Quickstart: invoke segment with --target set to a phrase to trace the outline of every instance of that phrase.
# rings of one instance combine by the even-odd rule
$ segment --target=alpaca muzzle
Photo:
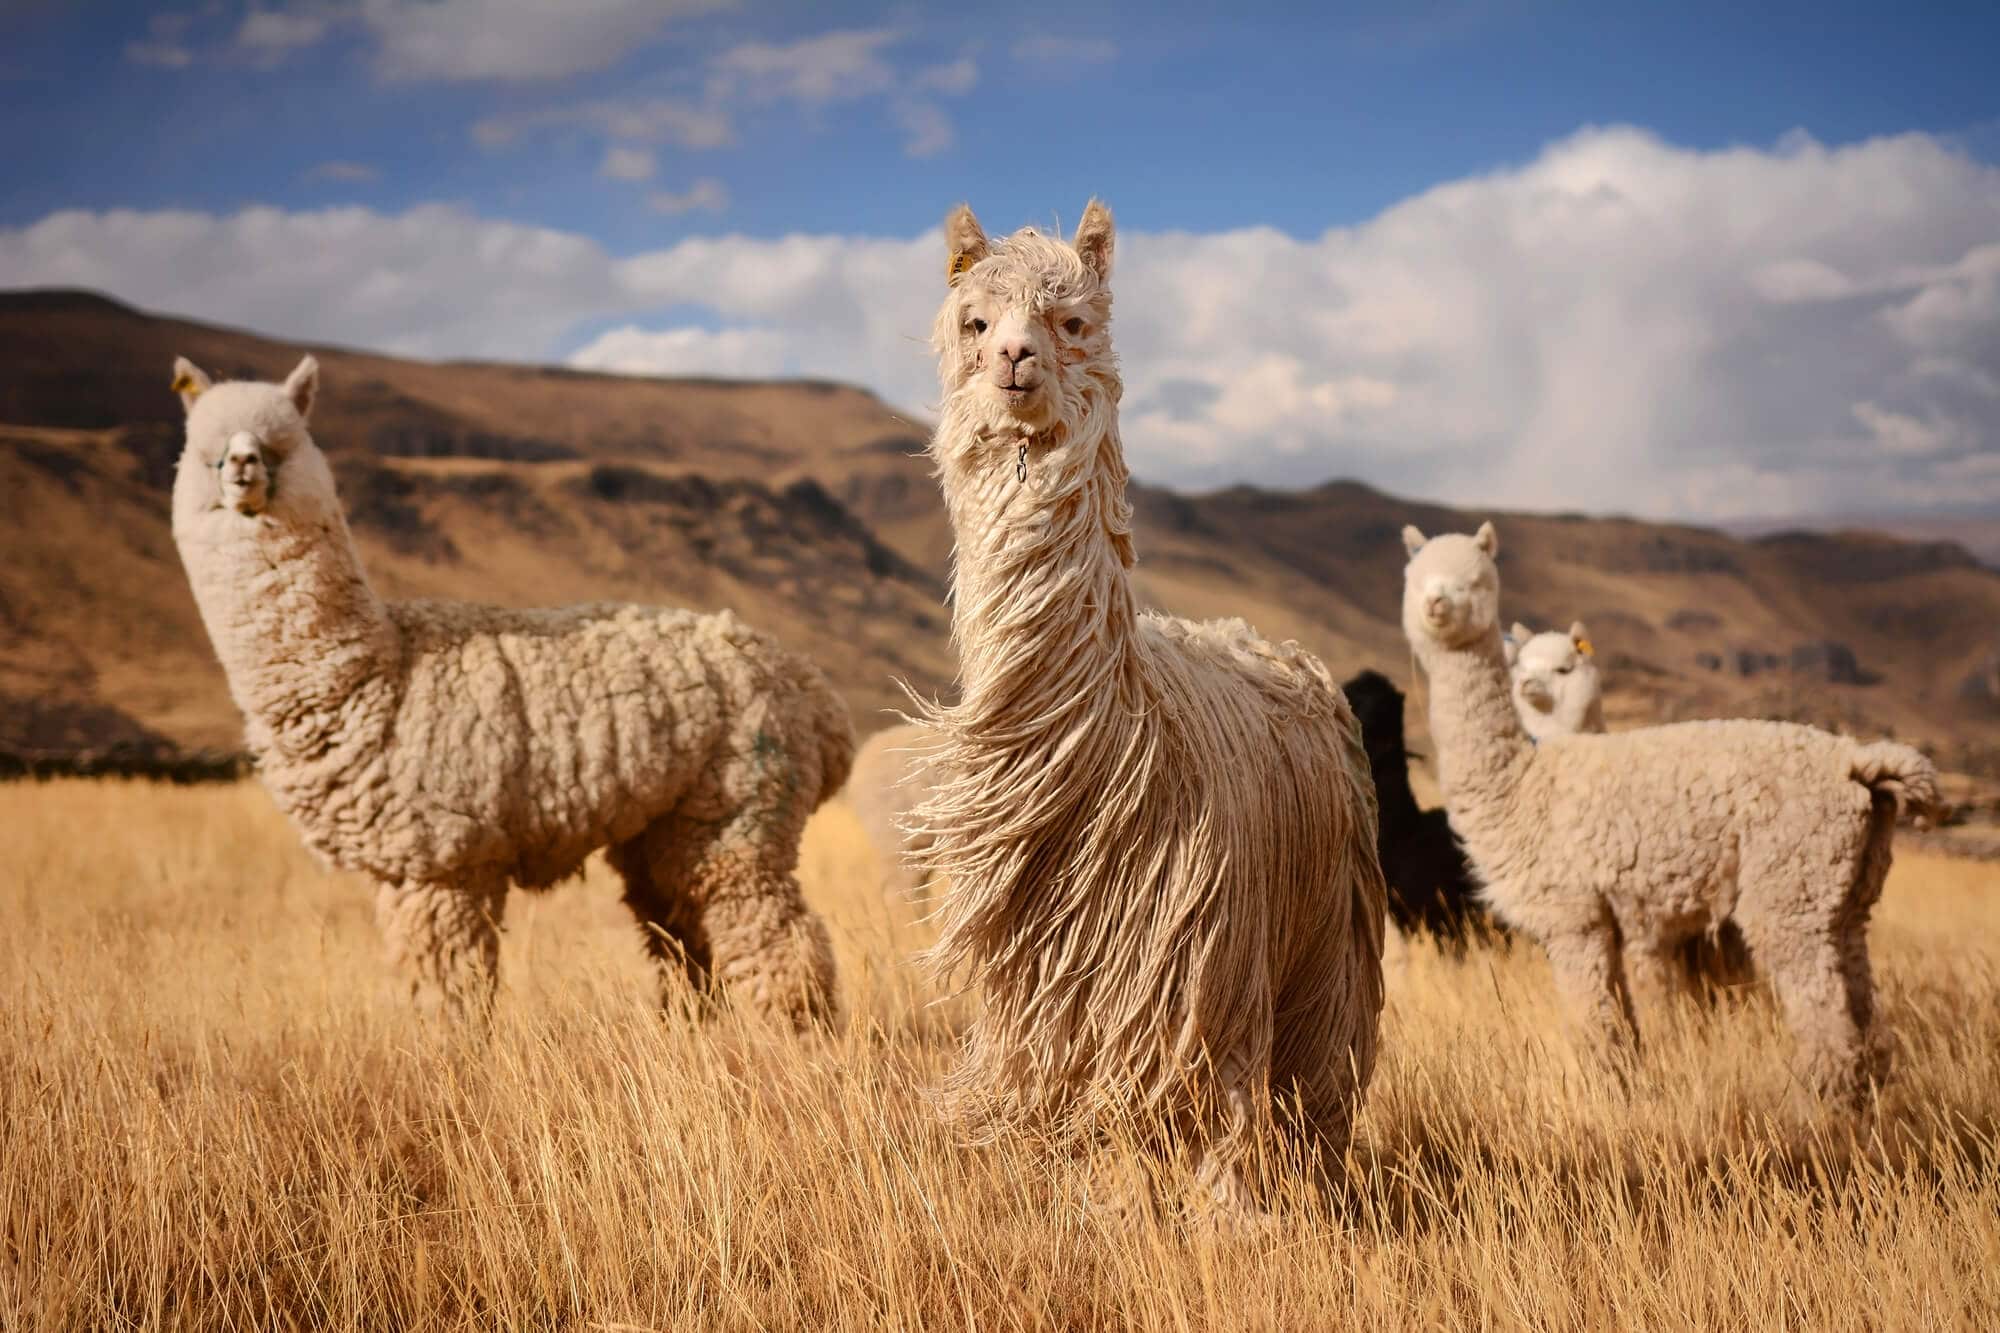
[[[262,511],[269,498],[269,470],[259,445],[248,433],[240,433],[231,439],[227,450],[218,467],[218,485],[223,502],[240,513],[254,515]]]

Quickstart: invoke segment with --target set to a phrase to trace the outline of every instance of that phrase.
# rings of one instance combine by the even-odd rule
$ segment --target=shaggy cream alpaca
[[[1216,1196],[1240,1203],[1262,1178],[1248,1151],[1279,1118],[1322,1156],[1340,1152],[1376,1057],[1385,892],[1374,846],[1375,802],[1355,719],[1319,661],[1292,644],[1270,644],[1241,621],[1194,623],[1138,611],[1127,569],[1133,560],[1127,474],[1116,424],[1121,386],[1110,339],[1112,218],[1093,201],[1071,246],[1027,228],[991,245],[967,208],[948,220],[950,290],[934,328],[944,401],[931,451],[956,537],[952,602],[962,701],[922,710],[942,741],[924,777],[931,790],[910,820],[929,844],[920,864],[946,877],[933,964],[975,977],[986,996],[946,1100],[975,1123],[1020,1122],[1069,1132],[1135,1113],[1195,1147]]]
[[[308,356],[284,384],[215,383],[183,358],[175,374],[189,416],[174,492],[173,531],[205,624],[245,719],[262,780],[317,854],[378,882],[378,917],[392,951],[415,971],[414,983],[479,1008],[490,997],[508,881],[536,890],[575,874],[590,851],[607,847],[655,959],[793,1024],[830,1011],[833,967],[825,926],[802,904],[794,874],[801,831],[810,811],[841,785],[854,745],[845,708],[818,669],[729,616],[609,604],[516,611],[448,602],[383,603],[367,584],[326,463],[307,430],[318,370]]]
[[[1810,1083],[1828,1095],[1856,1102],[1886,1071],[1888,1042],[1877,1026],[1865,927],[1888,869],[1898,801],[1920,808],[1936,801],[1935,772],[1928,759],[1906,745],[1860,743],[1803,726],[1763,721],[1711,721],[1530,742],[1513,707],[1498,621],[1497,534],[1489,523],[1476,536],[1446,535],[1430,540],[1405,528],[1404,630],[1430,681],[1430,715],[1440,777],[1451,819],[1485,882],[1485,897],[1498,915],[1544,944],[1564,995],[1612,1047],[1636,1037],[1623,967],[1667,970],[1675,944],[1733,918],[1776,988]]]
[[[1516,621],[1504,643],[1516,710],[1528,735],[1538,742],[1550,736],[1605,732],[1601,678],[1587,630],[1581,622],[1574,622],[1567,633],[1552,631],[1536,634]]]

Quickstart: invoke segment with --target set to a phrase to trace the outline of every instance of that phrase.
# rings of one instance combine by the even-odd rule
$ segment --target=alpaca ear
[[[318,388],[318,365],[316,359],[307,354],[284,382],[284,389],[302,419],[309,418]]]
[[[1072,243],[1079,255],[1101,282],[1109,279],[1114,241],[1114,223],[1109,209],[1099,200],[1093,198],[1086,207]]]
[[[947,273],[948,285],[955,286],[963,274],[987,256],[989,248],[987,237],[968,204],[961,204],[946,218],[945,231],[949,257]]]
[[[180,395],[185,411],[191,411],[197,398],[213,385],[208,375],[185,357],[177,357],[174,364],[174,376],[171,386],[172,391]]]
[[[1483,522],[1475,536],[1475,542],[1484,553],[1490,557],[1497,557],[1499,542],[1497,531],[1491,521]]]
[[[1512,625],[1509,631],[1509,637],[1517,644],[1523,644],[1533,637],[1533,633],[1524,623],[1516,621]]]
[[[1573,644],[1577,651],[1586,657],[1594,656],[1594,648],[1591,642],[1586,628],[1583,622],[1575,621],[1568,631]]]
[[[1427,539],[1421,531],[1413,525],[1404,525],[1401,534],[1403,543],[1407,555],[1413,556],[1426,544]]]

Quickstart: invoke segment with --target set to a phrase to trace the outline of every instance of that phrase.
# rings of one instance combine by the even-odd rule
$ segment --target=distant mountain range
[[[628,378],[522,366],[423,362],[314,346],[323,374],[313,432],[332,462],[374,582],[385,595],[458,597],[522,605],[612,598],[731,608],[819,659],[849,696],[859,726],[877,726],[902,698],[897,679],[924,691],[948,690],[952,674],[944,593],[951,539],[923,451],[929,424],[900,417],[866,391],[832,383]],[[1462,531],[1491,516],[1502,530],[1506,615],[1538,627],[1586,620],[1606,662],[1612,724],[1709,715],[1788,716],[1917,739],[1974,764],[2000,746],[2000,576],[1967,550],[1992,532],[1913,541],[1864,531],[1745,536],[1631,519],[1454,511],[1343,481],[1291,492],[1242,486],[1198,496],[1136,486],[1140,591],[1149,602],[1188,616],[1242,615],[1269,635],[1298,638],[1341,675],[1372,665],[1408,682],[1408,658],[1398,625],[1402,524]],[[89,292],[0,292],[0,746],[62,752],[119,742],[231,747],[241,730],[188,593],[168,529],[168,487],[180,443],[181,406],[167,388],[173,356],[183,353],[217,376],[281,378],[307,347],[132,309]]]

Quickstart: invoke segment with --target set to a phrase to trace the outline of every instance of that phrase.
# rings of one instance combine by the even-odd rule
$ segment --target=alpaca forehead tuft
[[[1582,664],[1586,661],[1566,632],[1546,631],[1532,637],[1519,647],[1517,661],[1523,670],[1550,669],[1574,662]]]
[[[1464,534],[1448,533],[1431,538],[1409,561],[1405,577],[1413,586],[1428,578],[1437,577],[1455,581],[1472,582],[1485,570],[1495,569],[1493,560],[1478,544],[1474,537]]]
[[[275,436],[301,430],[304,424],[290,398],[279,385],[251,381],[230,381],[214,385],[198,398],[188,416],[187,429],[189,441],[222,442],[239,432],[248,432],[267,442]]]
[[[1090,270],[1076,250],[1064,242],[1028,226],[994,243],[989,253],[968,273],[967,296],[985,292],[1010,304],[1026,304],[1039,308],[1050,304],[1091,299],[1107,293],[1108,287]]]

